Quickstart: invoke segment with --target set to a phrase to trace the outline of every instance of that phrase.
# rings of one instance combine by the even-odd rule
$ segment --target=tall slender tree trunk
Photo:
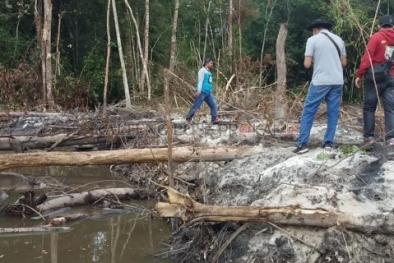
[[[130,15],[133,21],[135,27],[137,40],[137,45],[139,50],[140,56],[143,66],[143,74],[145,74],[147,82],[148,90],[148,100],[151,100],[151,87],[149,75],[147,65],[147,61],[144,60],[144,54],[142,48],[141,41],[139,33],[138,24],[133,13],[133,11],[129,3],[128,4],[128,0],[125,0],[125,3],[128,9],[129,9]]]
[[[229,6],[228,25],[228,51],[229,57],[231,64],[231,70],[233,74],[234,72],[234,65],[233,46],[233,0],[229,0]]]
[[[63,11],[58,14],[58,23],[56,41],[56,51],[55,68],[54,77],[53,90],[56,90],[57,76],[60,76],[60,51],[59,47],[60,43],[61,25],[63,15]]]
[[[237,22],[238,22],[239,46],[239,59],[237,65],[237,70],[236,68],[237,75],[240,74],[242,74],[242,37],[241,17],[242,12],[241,14],[242,9],[241,2],[243,0],[238,0],[238,18]],[[237,79],[238,81],[238,78]]]
[[[263,37],[263,41],[261,49],[260,58],[260,69],[259,82],[259,86],[262,86],[263,84],[263,79],[264,63],[263,59],[264,55],[265,45],[266,37],[269,23],[277,0],[269,0],[267,4],[265,15],[266,18],[267,16],[267,19],[264,30]],[[268,12],[269,9],[269,14]]]
[[[107,54],[106,58],[105,77],[104,83],[103,98],[103,113],[107,112],[106,111],[107,105],[107,95],[108,85],[109,73],[109,69],[111,50],[111,43],[110,24],[110,18],[111,4],[111,0],[108,0],[107,10],[106,19],[107,40]]]
[[[42,87],[42,93],[43,103],[53,109],[55,105],[52,89],[53,87],[52,74],[51,47],[51,36],[52,14],[52,0],[35,0],[35,12],[34,10],[35,24],[37,33],[38,45],[41,51],[41,65]]]
[[[56,40],[56,59],[55,72],[55,76],[58,75],[60,75],[60,51],[59,47],[60,43],[61,25],[63,14],[63,12],[60,12],[58,15],[58,24]]]
[[[52,15],[52,0],[44,0],[44,9],[45,17],[44,15],[43,36],[43,49],[45,54],[44,59],[45,57],[45,69],[46,89],[46,95],[47,102],[50,108],[54,108],[55,104],[52,88],[53,88],[52,68],[51,37]]]
[[[277,39],[276,44],[276,54],[277,60],[276,58],[277,72],[277,85],[275,97],[275,119],[282,119],[286,118],[286,112],[287,108],[286,103],[286,76],[287,72],[285,56],[285,43],[287,36],[288,31],[287,24],[280,24],[280,28]]]
[[[124,87],[125,95],[126,106],[127,108],[131,108],[131,102],[130,97],[129,88],[126,70],[124,59],[122,46],[120,34],[118,19],[116,5],[115,0],[112,0],[112,8],[114,19],[116,32],[119,54],[121,64],[122,72],[123,83]]]
[[[176,47],[176,36],[177,26],[178,16],[179,4],[179,0],[175,0],[174,5],[174,12],[172,22],[171,42],[170,47],[170,54],[169,69],[172,73],[174,70],[175,61]]]
[[[141,64],[136,56],[138,53],[138,49],[135,44],[135,35],[133,23],[129,11],[125,14],[125,18],[127,22],[126,37],[125,57],[126,61],[126,70],[130,80],[131,79],[136,80],[140,78],[141,74],[140,65]],[[137,95],[139,82],[133,82],[132,91],[132,101],[135,105]]]
[[[42,36],[43,34],[42,23],[43,5],[42,0],[35,0],[34,16],[34,20],[36,29],[37,39],[37,49],[41,51],[41,56],[42,54]],[[46,87],[44,83],[44,81],[43,68],[42,70],[43,63],[41,59],[41,74],[39,74],[39,77],[43,83],[42,86],[42,93],[43,103],[46,104]]]
[[[208,35],[209,21],[209,14],[212,1],[210,0],[208,4],[208,7],[206,11],[206,16],[205,31],[204,42],[203,59],[206,57],[206,53],[207,41],[209,37]]]
[[[149,0],[145,0],[145,19],[144,38],[144,54],[143,56],[144,62],[147,66],[148,63],[149,49],[149,28],[150,16],[149,11],[150,13],[149,6]],[[144,90],[145,82],[145,78],[149,77],[144,73],[146,72],[142,71],[140,82],[140,90],[142,91]]]
[[[133,74],[135,79],[137,79],[141,74],[141,70],[139,61],[138,56],[138,48],[135,42],[135,37],[134,37],[130,35],[129,38],[130,39],[129,55],[131,59],[131,64],[134,65],[133,68]],[[138,96],[142,94],[138,93],[139,95],[137,95],[137,91],[136,89],[133,89],[133,97],[134,103]],[[130,27],[132,22],[130,17],[129,15],[130,25]]]

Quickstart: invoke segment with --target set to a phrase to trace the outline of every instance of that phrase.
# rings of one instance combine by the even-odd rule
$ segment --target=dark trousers
[[[383,105],[384,109],[385,125],[385,129],[386,133],[385,138],[387,140],[394,138],[394,76],[390,76],[387,82],[379,83],[375,83],[377,84],[376,88],[374,83],[370,81],[366,81],[364,98],[363,109],[364,133],[364,138],[374,137],[375,133],[375,113],[377,106],[378,100],[378,96],[382,98]]]

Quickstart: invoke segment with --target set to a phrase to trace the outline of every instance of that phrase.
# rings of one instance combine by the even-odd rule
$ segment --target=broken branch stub
[[[327,228],[337,226],[360,232],[369,233],[394,233],[394,216],[383,214],[359,217],[354,215],[321,209],[309,209],[298,206],[271,207],[249,206],[228,206],[206,205],[195,201],[188,195],[182,194],[171,188],[167,188],[167,192],[169,197],[169,203],[160,202],[156,204],[155,208],[161,217],[174,218],[179,218],[186,222],[192,223],[200,221],[223,222],[231,221],[246,222],[271,222],[277,224],[303,226],[311,226]]]
[[[18,167],[58,166],[72,166],[95,165],[109,165],[135,163],[168,162],[168,148],[146,148],[144,149],[132,149],[107,151],[77,152],[40,152],[28,153],[6,154],[0,155],[0,171]],[[228,147],[206,148],[185,147],[173,148],[173,154],[172,158],[174,162],[183,162],[192,161],[190,162],[206,161],[210,162],[225,161],[242,158],[256,154],[260,152],[261,148],[259,147],[241,146],[243,147]]]

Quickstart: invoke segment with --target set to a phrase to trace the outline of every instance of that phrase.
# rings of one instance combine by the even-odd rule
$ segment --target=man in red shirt
[[[363,108],[364,136],[364,145],[373,144],[375,141],[375,113],[378,101],[378,96],[382,97],[384,109],[385,121],[385,127],[386,133],[385,138],[387,145],[394,145],[394,63],[391,69],[389,78],[385,81],[377,82],[375,87],[375,81],[365,80],[365,90]],[[384,15],[380,18],[378,27],[379,31],[373,34],[369,40],[358,70],[357,69],[355,83],[357,88],[361,88],[361,81],[362,77],[370,67],[372,65],[385,62],[390,58],[394,48],[394,21],[392,15]]]

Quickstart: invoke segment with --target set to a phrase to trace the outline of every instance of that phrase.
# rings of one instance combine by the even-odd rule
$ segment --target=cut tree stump
[[[120,164],[141,163],[168,162],[168,152],[167,148],[156,148],[146,149],[134,149],[103,151],[81,152],[43,152],[27,153],[5,154],[0,154],[0,171],[18,167],[58,166],[73,166],[96,165],[111,165]],[[173,148],[173,154],[172,158],[174,162],[184,162],[191,161],[193,162],[206,161],[210,162],[225,161],[242,158],[256,154],[261,151],[261,147],[243,146],[239,147],[228,147],[206,148],[184,147]]]
[[[272,207],[248,206],[226,206],[206,205],[195,201],[188,195],[182,194],[171,188],[167,187],[167,191],[169,198],[169,203],[158,202],[155,207],[161,217],[172,218],[179,218],[186,222],[192,223],[200,221],[223,222],[231,221],[244,222],[270,222],[275,224],[305,226],[310,226],[327,228],[336,226],[351,230],[370,234],[375,233],[394,234],[394,216],[391,214],[379,214],[367,216],[360,216],[321,209],[309,209],[298,206]]]
[[[87,218],[90,216],[87,214],[77,213],[79,214],[75,214],[59,217],[54,218],[46,225],[45,226],[49,227],[53,227],[61,225],[75,221]]]

